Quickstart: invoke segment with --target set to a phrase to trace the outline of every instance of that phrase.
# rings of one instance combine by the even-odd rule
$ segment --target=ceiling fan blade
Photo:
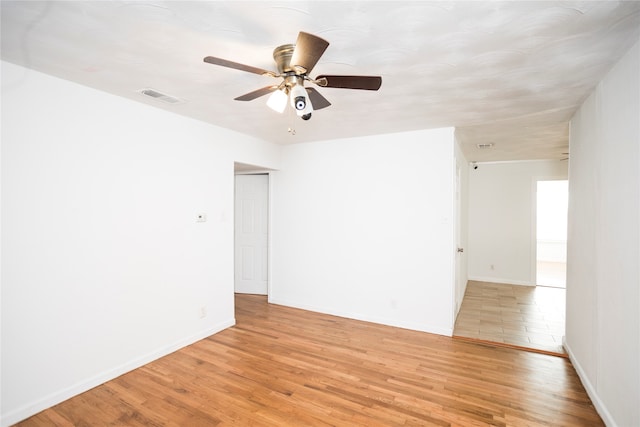
[[[290,60],[290,66],[294,71],[309,74],[329,45],[329,42],[321,38],[311,34],[303,32],[300,32],[296,41],[295,48]]]
[[[279,85],[275,85],[271,86],[268,86],[245,94],[238,97],[234,98],[234,100],[243,101],[250,101],[257,98],[268,94],[278,89]]]
[[[210,56],[204,57],[204,62],[212,64],[226,67],[248,72],[257,74],[262,75],[276,75],[273,72],[259,68],[243,64],[238,63],[220,58]]]
[[[373,90],[377,90],[381,87],[382,79],[380,76],[357,76],[335,75],[321,75],[315,79],[321,87],[342,88],[350,89]]]
[[[315,89],[307,86],[306,90],[314,110],[319,110],[327,107],[332,104]]]

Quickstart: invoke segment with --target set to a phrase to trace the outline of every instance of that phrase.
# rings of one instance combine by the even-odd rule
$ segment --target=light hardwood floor
[[[97,387],[24,421],[20,426],[93,426],[97,425],[140,426],[213,426],[218,425],[261,426],[603,426],[569,361],[563,358],[471,343],[440,336],[384,326],[267,304],[266,297],[244,295],[235,297],[237,325]]]

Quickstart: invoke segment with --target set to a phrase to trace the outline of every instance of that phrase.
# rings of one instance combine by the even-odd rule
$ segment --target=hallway
[[[565,328],[565,289],[539,286],[523,286],[473,281],[469,281],[454,330],[454,338],[485,341],[529,349],[539,352],[566,356],[562,344]]]
[[[562,288],[566,288],[566,262],[537,261],[536,265],[537,271],[537,275],[536,280],[538,285],[542,286]]]

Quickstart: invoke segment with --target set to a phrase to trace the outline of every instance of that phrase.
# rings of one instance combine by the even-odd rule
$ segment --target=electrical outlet
[[[207,217],[206,213],[198,213],[196,216],[196,222],[205,222],[207,221]]]
[[[206,306],[201,306],[199,311],[200,317],[200,319],[204,319],[207,315],[207,310]]]

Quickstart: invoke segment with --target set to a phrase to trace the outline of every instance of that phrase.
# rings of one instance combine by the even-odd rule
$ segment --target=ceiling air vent
[[[185,102],[180,99],[160,92],[149,88],[145,88],[147,89],[142,89],[137,92],[141,93],[141,94],[169,104],[177,104]]]
[[[476,147],[479,149],[490,149],[492,148],[494,144],[492,143],[481,143],[476,145]]]

